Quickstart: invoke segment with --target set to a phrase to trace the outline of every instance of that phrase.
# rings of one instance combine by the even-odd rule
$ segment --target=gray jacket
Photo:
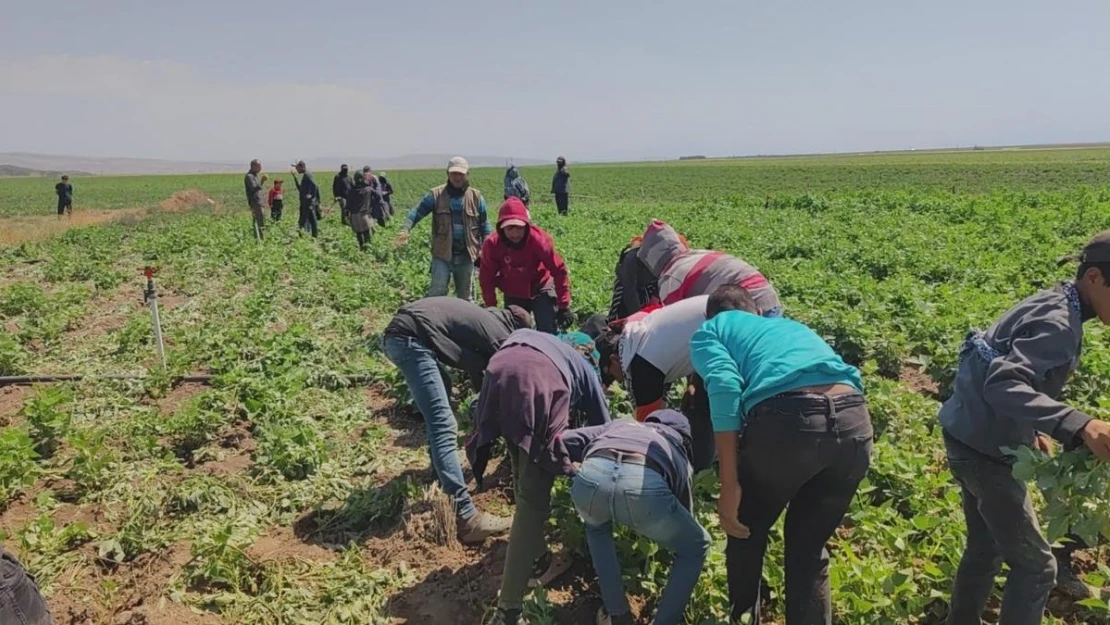
[[[263,186],[258,174],[248,172],[244,178],[245,190],[249,207],[253,209],[260,209],[262,206],[262,194]]]
[[[939,420],[946,431],[957,440],[989,457],[1004,458],[1002,448],[1032,445],[1037,431],[1049,435],[1068,446],[1078,444],[1077,435],[1091,417],[1058,401],[1066,381],[1078,366],[1083,336],[1083,316],[1074,285],[1066,284],[1031,296],[1010,309],[988,330],[977,337],[971,333],[961,350],[959,367],[953,386],[954,392],[939,411]]]

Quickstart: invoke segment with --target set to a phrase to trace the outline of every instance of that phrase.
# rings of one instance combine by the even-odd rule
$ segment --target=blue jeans
[[[472,291],[472,286],[474,271],[474,262],[467,253],[453,255],[452,262],[433,257],[431,263],[430,285],[427,293],[428,297],[447,295],[448,284],[453,278],[456,298],[469,301],[473,300]]]
[[[442,489],[454,502],[456,512],[462,519],[468,519],[478,513],[469,495],[458,455],[457,421],[450,405],[448,384],[444,379],[435,352],[415,338],[391,335],[383,335],[382,348],[386,355],[401,371],[415,403],[424,418],[432,466]]]
[[[630,610],[623,588],[621,569],[612,536],[613,522],[625,525],[674,553],[672,571],[658,605],[654,622],[658,625],[681,624],[686,605],[697,582],[710,545],[709,535],[680,503],[658,472],[637,464],[616,462],[608,459],[587,457],[573,482],[571,496],[577,510],[586,525],[586,536],[594,567],[597,574],[605,609],[611,615],[626,615]]]
[[[784,308],[780,305],[763,312],[762,316],[766,318],[782,318],[784,315]]]

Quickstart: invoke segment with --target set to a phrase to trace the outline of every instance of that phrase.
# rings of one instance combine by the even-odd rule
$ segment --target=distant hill
[[[0,153],[0,163],[7,163],[3,167],[17,173],[6,173],[0,169],[0,176],[47,175],[59,175],[63,173],[91,175],[215,173],[240,172],[247,171],[247,162],[238,163],[149,159],[114,157],[96,157],[26,153]],[[347,163],[353,168],[368,164],[377,170],[402,169],[433,169],[443,167],[454,154],[415,154],[396,157],[334,157],[304,158],[310,169],[321,170],[337,169],[341,163]],[[511,159],[499,156],[465,156],[472,167],[502,167]],[[295,158],[274,159],[262,157],[264,167],[270,171],[284,171]],[[547,160],[512,158],[512,162],[518,165],[547,164]]]
[[[56,171],[46,171],[17,166],[8,164],[0,164],[0,177],[60,177],[64,172]],[[84,172],[74,171],[72,172],[65,172],[74,175],[89,175]]]

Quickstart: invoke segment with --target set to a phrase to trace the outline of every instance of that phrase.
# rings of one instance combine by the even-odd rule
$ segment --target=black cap
[[[1062,257],[1058,263],[1062,265],[1068,262],[1093,263],[1110,263],[1110,230],[1106,230],[1097,234],[1089,240],[1079,253]]]
[[[302,160],[298,160],[294,165],[296,167],[306,167],[306,163]]]
[[[348,165],[346,164],[342,164],[341,166],[341,170],[346,170],[348,169]]]

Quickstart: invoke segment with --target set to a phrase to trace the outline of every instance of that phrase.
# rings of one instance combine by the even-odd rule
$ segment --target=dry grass
[[[77,210],[70,215],[60,216],[21,216],[0,218],[0,245],[7,246],[27,242],[42,241],[74,228],[81,228],[111,223],[135,224],[140,220],[155,214],[189,211],[203,208],[212,209],[218,208],[218,204],[201,191],[194,189],[190,189],[175,193],[155,207],[142,207],[114,210]]]

